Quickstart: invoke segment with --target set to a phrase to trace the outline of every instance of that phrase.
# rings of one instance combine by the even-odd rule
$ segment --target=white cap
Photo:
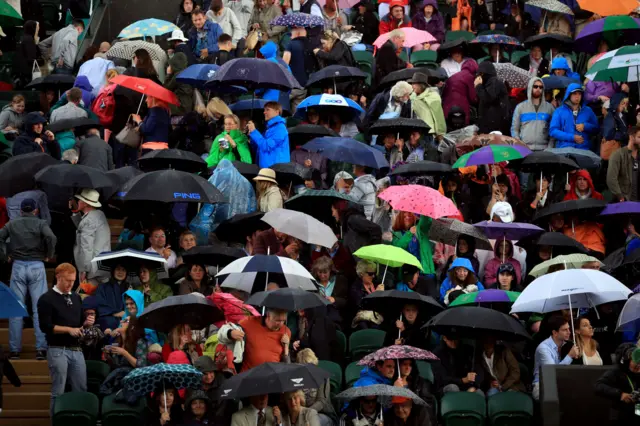
[[[514,215],[513,210],[510,204],[504,201],[500,201],[495,203],[491,211],[489,220],[493,219],[494,215],[496,215],[500,218],[503,223],[510,223],[514,222]]]

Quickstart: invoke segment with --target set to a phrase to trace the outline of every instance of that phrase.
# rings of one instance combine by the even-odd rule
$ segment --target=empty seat
[[[352,360],[355,361],[359,360],[366,355],[375,351],[383,347],[385,332],[381,330],[371,329],[364,330],[360,330],[352,333],[349,339],[349,352]]]
[[[52,422],[53,426],[95,426],[98,417],[99,409],[99,401],[97,396],[88,392],[68,392],[57,397],[55,402]]]
[[[443,397],[440,404],[441,410],[441,416],[445,426],[483,426],[486,418],[486,405],[484,396],[477,393],[463,392],[448,392]]]
[[[320,359],[317,366],[330,373],[331,394],[335,394],[339,393],[342,389],[343,378],[343,374],[342,369],[340,365],[334,362]]]
[[[142,423],[145,406],[145,398],[139,398],[136,405],[130,405],[126,403],[115,402],[115,398],[117,394],[113,394],[104,398],[102,406],[102,426],[138,426]]]
[[[487,402],[488,410],[488,414],[491,425],[496,426],[530,426],[533,422],[534,407],[532,398],[527,394],[519,392],[501,392],[490,397]]]

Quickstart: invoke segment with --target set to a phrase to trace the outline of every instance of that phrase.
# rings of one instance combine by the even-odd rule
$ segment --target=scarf
[[[539,67],[543,58],[542,57],[538,60],[534,59],[531,55],[530,58],[530,64],[529,73],[532,74],[537,74]]]

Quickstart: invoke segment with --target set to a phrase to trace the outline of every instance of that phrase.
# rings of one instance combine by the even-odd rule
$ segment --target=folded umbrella
[[[324,136],[339,137],[340,135],[334,131],[325,127],[325,126],[310,124],[300,124],[296,126],[288,128],[290,147],[296,147],[304,144],[315,138]]]
[[[405,163],[395,168],[389,175],[392,176],[416,176],[435,175],[439,174],[450,173],[453,171],[450,165],[426,160],[409,163]]]
[[[554,266],[560,265],[564,266],[564,269],[580,269],[587,263],[597,262],[599,266],[605,265],[595,257],[580,253],[573,253],[575,254],[564,255],[560,255],[546,261],[540,263],[533,268],[528,274],[536,278],[549,273],[550,268]]]
[[[388,202],[395,210],[411,212],[436,219],[441,217],[450,216],[457,216],[460,212],[450,199],[446,197],[436,190],[425,186],[417,185],[401,185],[390,187],[381,192],[377,197]]]
[[[131,24],[124,28],[120,33],[117,38],[123,39],[143,37],[151,37],[160,36],[174,31],[179,29],[177,26],[170,22],[158,19],[152,18],[138,21]]]
[[[0,318],[4,319],[16,317],[28,317],[29,315],[25,306],[23,303],[19,301],[14,291],[3,283],[0,281]]]
[[[74,129],[76,134],[81,134],[86,133],[87,130],[92,129],[101,129],[103,126],[97,120],[88,118],[76,118],[74,119],[66,119],[57,121],[54,123],[47,126],[47,129],[54,133],[57,133],[62,131]]]
[[[356,67],[351,67],[340,65],[330,65],[319,70],[309,75],[309,78],[305,87],[324,86],[329,85],[335,89],[336,89],[336,83],[353,82],[360,80],[363,81],[367,78],[367,74]]]
[[[445,336],[467,337],[477,339],[483,336],[490,336],[502,340],[513,341],[530,339],[529,334],[521,323],[513,317],[492,309],[474,306],[461,306],[459,307],[447,309],[432,318],[423,328],[427,328]]]
[[[438,43],[435,37],[426,31],[424,31],[409,27],[401,27],[400,30],[404,32],[405,36],[404,42],[402,47],[411,48],[416,45],[420,44],[429,43]],[[373,43],[376,48],[381,48],[383,44],[389,40],[390,34],[388,31],[387,33],[381,34]]]
[[[329,108],[339,113],[349,120],[352,120],[360,115],[364,113],[364,111],[360,105],[352,100],[339,95],[327,94],[322,94],[320,95],[313,95],[306,98],[299,104],[294,115],[294,116],[302,119],[306,118],[306,114],[309,108],[320,109],[325,109]]]
[[[517,246],[525,248],[529,252],[533,252],[538,250],[537,247],[544,246],[548,246],[552,248],[552,255],[556,256],[558,255],[576,253],[588,254],[589,251],[580,243],[574,239],[559,232],[545,232],[545,233],[531,236],[520,239],[516,244]]]
[[[249,90],[264,89],[274,89],[284,91],[288,91],[295,88],[301,88],[294,76],[283,66],[277,63],[269,61],[265,59],[251,58],[236,58],[227,62],[218,69],[212,79],[205,84],[205,88],[215,88],[218,86],[239,86],[244,87]]]
[[[122,75],[117,75],[111,79],[111,82],[142,94],[146,96],[155,98],[173,105],[179,106],[180,102],[175,94],[169,90],[149,79]],[[140,106],[144,97],[144,96],[142,96]]]
[[[628,299],[619,315],[616,330],[616,332],[637,332],[640,325],[640,294],[635,294]]]
[[[280,232],[301,240],[309,244],[317,245],[331,249],[337,241],[335,234],[329,227],[311,216],[297,211],[278,208],[265,213],[262,220]]]
[[[488,145],[463,155],[453,164],[452,168],[459,168],[478,165],[484,165],[500,163],[501,162],[522,159],[531,154],[532,152],[529,148],[518,145],[508,146],[510,145]]]
[[[362,358],[357,364],[364,366],[374,367],[377,361],[410,359],[428,361],[437,361],[438,357],[431,352],[427,350],[422,349],[407,345],[393,345],[391,346],[382,348]]]
[[[168,169],[177,170],[189,173],[197,173],[206,171],[207,165],[205,161],[199,156],[192,152],[178,149],[166,149],[164,150],[154,150],[144,155],[138,159],[138,164],[141,169],[146,172]]]
[[[534,217],[533,222],[537,222],[542,219],[547,218],[556,214],[565,214],[569,213],[583,217],[587,217],[592,220],[603,211],[607,204],[605,200],[589,199],[582,199],[580,200],[572,200],[555,203],[538,211]]]
[[[506,223],[487,221],[483,221],[472,225],[479,229],[490,239],[496,239],[519,240],[523,238],[535,236],[545,232],[542,228],[532,224],[515,222],[510,223]]]
[[[123,188],[123,192],[127,192],[123,199],[126,201],[140,201],[181,202],[208,203],[213,204],[224,201],[224,195],[210,183],[205,179],[196,175],[176,170],[161,170],[143,174],[135,178]]]
[[[555,154],[567,157],[573,160],[580,168],[591,169],[600,167],[602,161],[601,157],[594,153],[588,150],[579,149],[573,148],[549,148],[544,151],[555,153]]]
[[[290,312],[325,306],[329,304],[327,300],[316,293],[296,288],[280,288],[280,289],[269,291],[263,291],[252,294],[245,302],[245,304]]]
[[[429,240],[440,242],[453,246],[457,246],[458,240],[461,236],[465,236],[474,240],[476,249],[493,251],[493,247],[485,235],[477,228],[470,224],[455,219],[445,218],[441,218],[433,221],[430,229]]]
[[[542,83],[543,81],[545,91],[549,90],[560,89],[566,89],[569,85],[574,83],[581,84],[581,82],[577,80],[564,76],[559,76],[553,75],[551,76],[542,78]]]
[[[424,134],[428,133],[430,129],[429,125],[420,119],[402,118],[394,118],[390,119],[379,119],[369,128],[368,133],[372,135],[395,134],[397,133],[408,134],[414,131],[417,131]]]
[[[429,317],[444,310],[443,306],[431,296],[425,296],[415,292],[410,292],[395,290],[386,290],[384,291],[376,291],[365,296],[362,300],[362,305],[363,309],[370,310],[380,313],[384,318],[394,318],[402,315],[402,311],[405,305],[410,304],[416,306],[419,312],[422,317]]]
[[[185,84],[198,88],[203,88],[206,82],[210,80],[214,77],[215,73],[221,66],[214,64],[194,64],[181,71],[176,77],[177,82]]]
[[[468,305],[474,305],[478,306],[485,305],[490,308],[494,304],[499,304],[503,303],[508,304],[513,304],[517,299],[521,292],[508,291],[496,289],[487,289],[485,290],[462,294],[457,297],[449,306],[452,307]]]
[[[246,237],[251,236],[254,232],[268,229],[271,227],[260,219],[265,214],[261,212],[251,212],[253,213],[237,214],[230,218],[225,220],[216,228],[215,233],[219,240],[226,242],[237,242],[246,243]]]
[[[144,252],[128,248],[123,250],[104,252],[99,254],[90,261],[97,265],[99,270],[106,271],[110,271],[118,265],[124,266],[127,270],[130,276],[137,276],[141,265],[146,265],[156,269],[156,271],[161,272],[165,270],[165,266],[167,262],[165,258],[154,252]]]
[[[190,249],[182,254],[183,263],[188,265],[193,264],[209,265],[214,266],[223,267],[236,260],[247,255],[243,250],[218,244],[213,245],[197,246]]]
[[[87,166],[67,164],[59,164],[46,167],[36,174],[35,177],[36,182],[59,187],[79,189],[88,188],[96,189],[109,187],[114,183],[105,173],[95,168]]]
[[[271,26],[284,26],[292,28],[304,28],[323,27],[325,23],[321,17],[309,14],[307,13],[295,12],[291,14],[284,14],[277,17],[273,19],[270,23]]]
[[[34,189],[36,185],[34,177],[38,172],[49,166],[59,164],[59,161],[55,160],[52,156],[42,152],[34,152],[15,156],[8,159],[0,165],[0,197],[10,197],[20,192]]]
[[[150,366],[132,369],[130,373],[125,376],[123,381],[125,393],[135,395],[141,397],[145,397],[163,387],[170,384],[177,389],[199,389],[202,385],[202,378],[203,374],[190,364],[172,364],[161,363]]]
[[[198,293],[193,293],[188,295],[170,296],[160,301],[153,303],[146,307],[143,314],[138,317],[142,327],[152,329],[160,332],[167,333],[175,326],[179,324],[188,324],[193,329],[202,329],[216,322],[225,320],[224,313],[207,298]]]
[[[364,143],[358,141],[354,139],[338,137],[320,137],[312,140],[304,145],[302,149],[312,152],[319,152],[329,160],[349,163],[379,169],[388,168],[389,164],[382,152]]]

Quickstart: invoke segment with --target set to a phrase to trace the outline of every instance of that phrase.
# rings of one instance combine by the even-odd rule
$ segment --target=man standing
[[[150,247],[145,252],[153,252],[159,254],[167,260],[164,273],[158,273],[158,279],[164,279],[169,277],[168,270],[177,266],[177,256],[175,252],[171,250],[171,246],[166,244],[166,232],[164,228],[160,227],[155,227],[149,234]]]
[[[52,124],[58,121],[68,119],[87,118],[88,114],[86,110],[79,106],[82,99],[82,91],[78,88],[72,88],[67,93],[67,104],[54,110],[51,114],[50,123]]]
[[[46,338],[40,327],[37,308],[39,298],[47,292],[47,282],[45,269],[43,261],[47,261],[54,256],[56,238],[46,221],[37,217],[39,213],[36,202],[28,197],[21,202],[21,216],[11,220],[0,230],[0,256],[13,263],[10,284],[11,288],[22,303],[26,302],[26,293],[29,292],[33,308],[33,321],[36,338],[36,359],[44,360],[46,356]],[[23,318],[9,318],[9,333],[10,359],[18,359],[21,350],[23,322]],[[7,239],[9,247],[7,252]]]
[[[83,317],[82,301],[79,295],[72,290],[76,277],[76,270],[74,266],[64,262],[55,269],[56,285],[41,297],[37,306],[42,330],[45,334],[48,346],[47,360],[52,383],[51,388],[50,412],[52,417],[57,396],[62,395],[65,391],[66,384],[68,379],[73,392],[87,392],[86,363],[78,340],[83,334],[83,329],[92,327],[95,321],[95,316]]]
[[[78,140],[75,146],[78,151],[79,158],[77,164],[95,168],[105,172],[114,169],[112,150],[111,146],[102,139],[97,128],[90,128],[87,132],[86,136]]]
[[[371,175],[369,170],[365,166],[357,165],[353,165],[353,173],[355,177],[354,184],[349,195],[353,200],[355,202],[363,205],[364,209],[364,213],[367,219],[371,220],[375,204],[377,189],[376,179]]]
[[[74,250],[74,259],[80,273],[80,282],[88,280],[95,284],[100,283],[102,277],[98,270],[97,266],[90,261],[99,253],[111,251],[111,232],[105,214],[100,210],[99,193],[93,189],[83,189],[81,193],[75,196],[77,200],[77,212],[71,217],[77,229]]]
[[[223,33],[222,28],[216,23],[207,19],[203,10],[196,8],[192,13],[192,22],[195,27],[189,31],[189,45],[195,55],[199,59],[201,63],[209,63],[209,56],[218,50],[218,39]]]
[[[270,168],[273,164],[290,162],[289,138],[285,120],[281,117],[282,109],[281,105],[273,100],[265,104],[264,108],[265,126],[266,128],[264,136],[257,130],[253,121],[248,121],[247,128],[251,142],[257,149],[258,159],[258,163],[261,168]]]
[[[511,132],[511,136],[521,140],[527,144],[528,148],[534,151],[540,151],[549,147],[549,125],[555,109],[550,103],[546,102],[544,95],[544,85],[541,78],[535,77],[529,81],[527,93],[529,99],[517,105],[512,118]]]
[[[628,135],[628,141],[627,146],[614,151],[610,157],[606,180],[607,186],[617,201],[638,201],[638,175],[639,171],[638,156],[638,147],[640,144],[640,127],[632,127]]]
[[[406,68],[412,68],[411,64],[406,62],[398,56],[398,53],[403,47],[405,39],[405,33],[399,29],[390,31],[389,38],[376,53],[375,62],[374,85],[379,84],[382,79],[391,72]]]
[[[591,109],[587,106],[583,106],[583,87],[577,83],[572,83],[567,88],[563,102],[555,111],[551,120],[549,135],[556,140],[556,148],[574,148],[586,150],[591,150],[591,143],[590,139],[592,135],[598,132],[599,127],[597,118]]]
[[[411,95],[411,107],[416,116],[428,124],[430,128],[429,133],[439,142],[446,132],[446,124],[442,104],[442,100],[437,89],[432,91],[429,87],[428,76],[422,73],[416,72],[412,78],[407,82],[412,85],[413,91]]]
[[[84,22],[79,19],[74,19],[72,23],[66,27],[58,31],[50,37],[40,42],[39,46],[41,50],[48,50],[51,46],[51,61],[54,67],[53,74],[65,74],[72,75],[78,49],[78,37],[84,30]]]

